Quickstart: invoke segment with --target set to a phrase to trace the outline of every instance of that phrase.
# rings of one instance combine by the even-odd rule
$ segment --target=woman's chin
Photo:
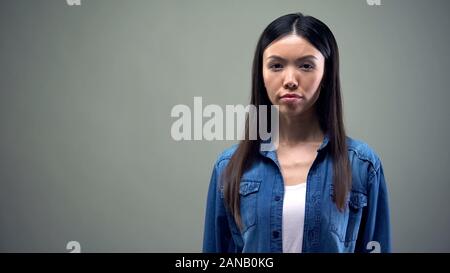
[[[304,112],[302,107],[292,107],[280,106],[279,111],[280,115],[289,116],[296,116],[300,115]]]

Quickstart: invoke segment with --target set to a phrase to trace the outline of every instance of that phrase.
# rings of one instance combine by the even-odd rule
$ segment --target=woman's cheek
[[[278,89],[274,83],[272,79],[268,78],[265,82],[265,87],[268,93],[270,99],[273,100],[275,96],[275,94]]]

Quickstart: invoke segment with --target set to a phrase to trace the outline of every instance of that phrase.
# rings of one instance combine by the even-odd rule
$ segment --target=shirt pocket
[[[345,210],[341,212],[337,208],[334,202],[330,205],[332,206],[330,216],[330,231],[337,235],[340,241],[346,243],[353,242],[357,239],[362,216],[363,209],[367,206],[367,196],[365,193],[352,190],[346,203],[347,204]],[[334,191],[331,196],[334,198]]]
[[[240,183],[240,187],[239,191],[240,197],[240,210],[242,226],[242,233],[244,233],[251,227],[256,225],[257,219],[257,200],[258,194],[260,187],[261,181],[253,179],[252,180],[248,179],[242,179]]]

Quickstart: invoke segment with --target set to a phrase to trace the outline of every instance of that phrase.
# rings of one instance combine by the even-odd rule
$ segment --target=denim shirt
[[[340,212],[333,201],[334,194],[332,178],[333,168],[331,155],[328,151],[329,137],[327,133],[317,151],[317,155],[308,173],[307,180],[305,214],[303,233],[302,252],[391,252],[390,220],[387,189],[381,161],[377,155],[366,143],[347,137],[348,153],[352,174],[352,188],[348,195],[345,209]],[[240,187],[240,210],[243,229],[239,230],[224,200],[223,185],[219,178],[237,147],[237,143],[221,153],[215,163],[212,173],[207,197],[204,227],[203,252],[244,252],[257,253],[282,252],[282,223],[284,184],[276,151],[260,151],[261,156],[257,158],[250,168],[245,171],[241,178]]]

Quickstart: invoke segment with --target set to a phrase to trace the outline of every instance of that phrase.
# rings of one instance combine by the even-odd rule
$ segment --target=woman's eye
[[[300,68],[304,70],[309,71],[313,69],[314,67],[313,65],[309,64],[303,64],[299,66],[301,67]]]
[[[283,68],[282,64],[276,63],[274,64],[269,65],[269,69],[276,71],[277,71]]]

